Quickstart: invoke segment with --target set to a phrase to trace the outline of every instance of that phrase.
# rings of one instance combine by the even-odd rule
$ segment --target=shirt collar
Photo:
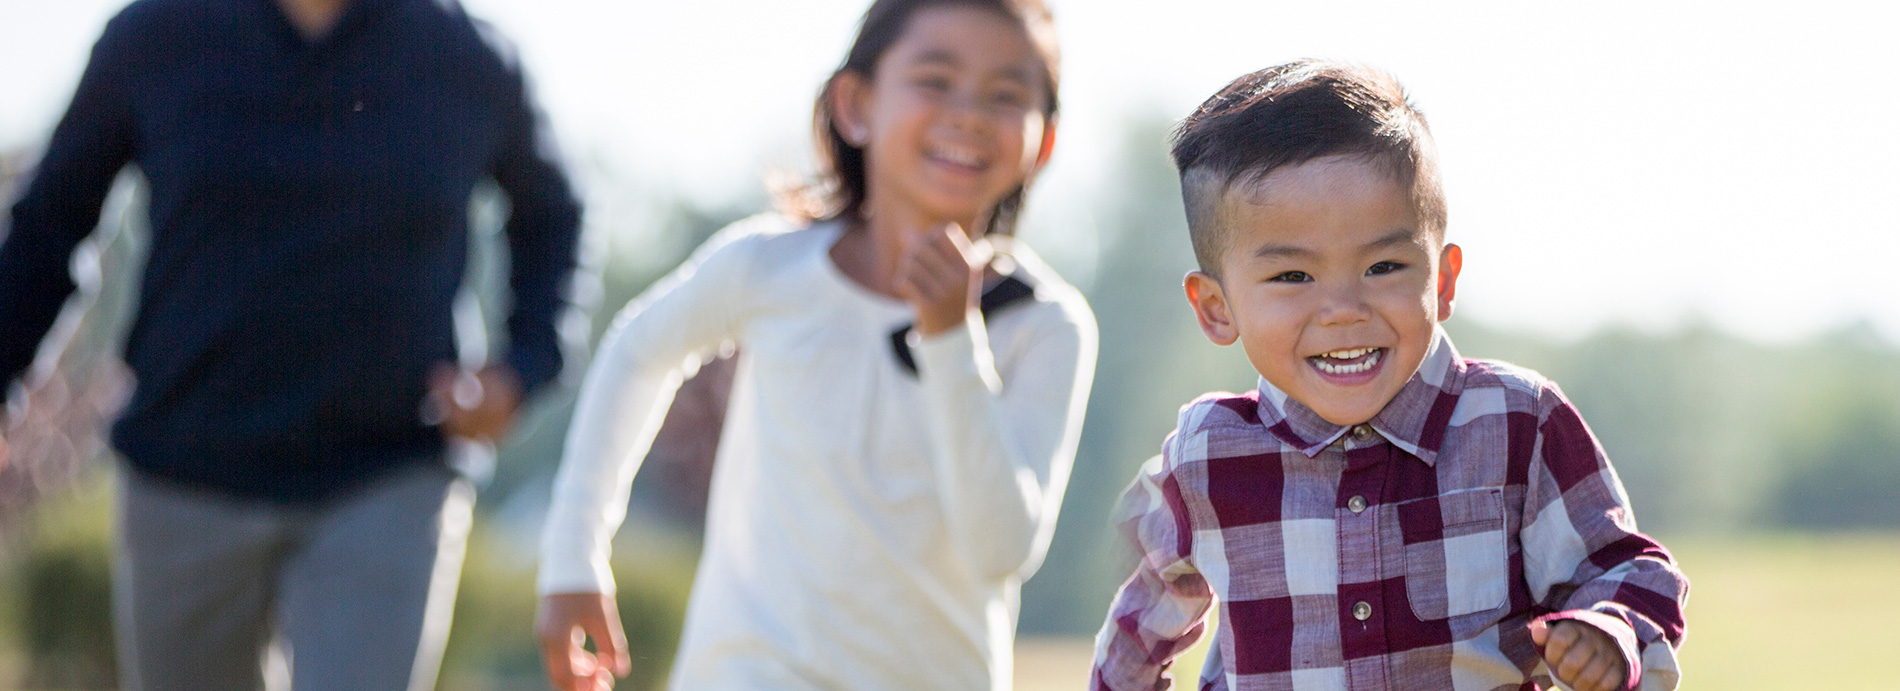
[[[1454,407],[1463,387],[1466,364],[1441,328],[1434,328],[1433,341],[1419,367],[1395,396],[1367,424],[1394,445],[1418,458],[1429,466],[1434,464]],[[1349,431],[1349,427],[1329,422],[1261,377],[1259,384],[1259,415],[1262,423],[1275,437],[1309,457],[1314,457]]]

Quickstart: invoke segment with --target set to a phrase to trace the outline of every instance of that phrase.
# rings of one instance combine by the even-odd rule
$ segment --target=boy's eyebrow
[[[1410,229],[1396,229],[1381,237],[1365,245],[1363,249],[1370,250],[1381,249],[1394,246],[1415,244],[1417,233]]]
[[[1318,253],[1307,248],[1291,245],[1268,243],[1257,248],[1252,255],[1256,258],[1310,258],[1317,257]]]
[[[1287,244],[1269,243],[1258,247],[1253,253],[1254,258],[1316,258],[1319,252],[1306,248]],[[1363,250],[1376,250],[1389,247],[1415,244],[1416,232],[1408,229],[1396,229],[1365,245]]]

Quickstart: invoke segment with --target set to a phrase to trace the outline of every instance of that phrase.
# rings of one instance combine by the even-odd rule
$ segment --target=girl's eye
[[[1404,264],[1392,261],[1381,261],[1368,268],[1366,274],[1372,276],[1387,274],[1398,270],[1404,268]]]
[[[1276,275],[1267,280],[1271,282],[1302,283],[1311,281],[1311,276],[1302,271],[1288,271]]]
[[[951,85],[949,79],[945,77],[932,75],[915,78],[914,83],[918,86],[931,91],[948,91]]]
[[[1028,98],[1024,94],[1013,91],[1000,91],[993,94],[990,98],[992,105],[1007,108],[1025,108],[1028,104]]]

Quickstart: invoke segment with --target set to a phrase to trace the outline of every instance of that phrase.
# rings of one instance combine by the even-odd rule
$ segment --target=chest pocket
[[[1415,616],[1421,620],[1435,620],[1494,610],[1506,604],[1508,593],[1508,556],[1502,488],[1480,488],[1397,504],[1406,561],[1406,592]]]

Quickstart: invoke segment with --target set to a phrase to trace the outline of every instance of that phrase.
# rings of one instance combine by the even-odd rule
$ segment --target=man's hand
[[[0,471],[4,471],[7,468],[9,460],[9,452],[6,440],[6,433],[4,429],[4,418],[0,415]]]
[[[1610,635],[1593,626],[1572,620],[1559,620],[1552,624],[1536,620],[1529,627],[1533,642],[1543,648],[1543,657],[1559,681],[1578,691],[1615,691],[1625,686],[1627,665],[1619,645]]]
[[[625,637],[613,597],[602,593],[560,593],[543,596],[536,622],[536,634],[542,650],[549,681],[557,691],[609,691],[617,678],[623,678],[632,672]],[[591,639],[597,652],[590,653],[583,647],[586,639]]]
[[[522,392],[518,376],[506,366],[491,365],[473,373],[467,372],[448,364],[439,364],[431,374],[428,406],[435,415],[445,436],[480,440],[498,444],[509,430],[519,405]]]
[[[916,331],[923,336],[935,335],[962,324],[978,307],[984,271],[990,259],[991,251],[986,241],[972,242],[964,230],[954,224],[947,224],[915,236],[893,279],[893,291],[916,309]]]

